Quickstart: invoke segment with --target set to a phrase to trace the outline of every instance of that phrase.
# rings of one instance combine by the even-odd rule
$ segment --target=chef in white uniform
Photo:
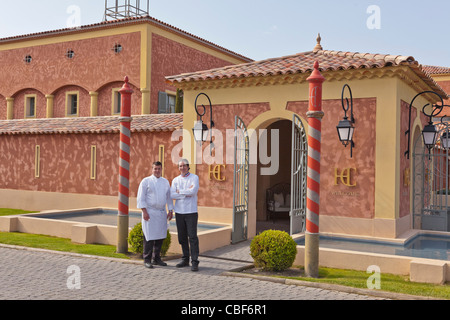
[[[144,265],[148,268],[153,268],[152,264],[166,266],[167,264],[162,261],[160,256],[162,244],[167,235],[167,230],[168,220],[171,220],[173,216],[173,202],[170,196],[170,185],[167,179],[162,177],[162,163],[158,161],[152,164],[152,175],[143,179],[140,184],[137,197],[137,207],[142,210],[142,228],[144,235],[144,251],[143,255],[144,261]],[[152,262],[153,248],[155,253],[153,263]],[[166,206],[169,212],[166,211]]]
[[[175,266],[179,268],[189,266],[189,258],[191,258],[192,265],[191,268],[192,271],[198,271],[199,244],[197,232],[198,220],[198,205],[197,205],[199,186],[199,177],[196,175],[189,172],[190,169],[188,160],[182,158],[178,163],[180,175],[173,179],[171,189],[171,196],[175,201],[175,209],[177,230],[179,243],[182,248],[182,261]]]

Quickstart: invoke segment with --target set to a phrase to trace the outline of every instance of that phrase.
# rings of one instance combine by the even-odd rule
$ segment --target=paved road
[[[282,284],[245,278],[222,276],[222,272],[248,265],[248,262],[232,261],[201,256],[200,271],[195,273],[188,268],[179,269],[174,267],[178,260],[168,261],[168,267],[144,268],[141,262],[127,262],[117,259],[101,259],[90,257],[72,255],[0,246],[0,299],[32,300],[36,299],[53,300],[108,300],[112,299],[179,300],[291,300],[314,299],[353,300],[358,299],[369,300],[373,297],[314,288]]]

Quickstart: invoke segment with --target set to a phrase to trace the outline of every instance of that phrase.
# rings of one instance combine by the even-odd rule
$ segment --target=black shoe
[[[163,266],[167,266],[167,263],[164,262],[160,259],[156,259],[158,260],[154,260],[152,264],[154,265]]]
[[[180,268],[184,267],[189,266],[189,262],[184,260],[183,260],[175,266],[178,268]]]
[[[199,262],[192,262],[191,271],[194,271],[195,272],[199,270],[198,266]]]
[[[144,265],[146,268],[151,268],[149,269],[153,268],[153,265],[149,262],[145,262]]]

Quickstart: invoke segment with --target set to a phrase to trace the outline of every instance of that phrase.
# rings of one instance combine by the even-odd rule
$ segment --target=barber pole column
[[[131,128],[131,96],[133,92],[128,83],[129,79],[125,77],[125,82],[120,91],[121,97],[120,135],[120,146],[119,169],[119,191],[118,214],[118,227],[117,250],[118,253],[128,253],[128,247],[129,211],[129,178],[130,162]]]
[[[319,71],[319,64],[317,60],[314,64],[314,69],[311,75],[307,80],[309,83],[309,111],[307,112],[308,122],[308,157],[307,180],[307,201],[306,222],[305,245],[305,272],[308,277],[318,278],[319,274],[319,218],[320,196],[320,169],[321,147],[321,124],[324,114],[322,110],[322,83],[326,80]]]

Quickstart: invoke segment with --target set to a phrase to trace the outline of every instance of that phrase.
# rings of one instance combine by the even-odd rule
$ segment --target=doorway
[[[291,165],[292,125],[292,121],[286,120],[279,120],[270,124],[265,128],[259,130],[265,130],[266,137],[261,137],[262,133],[260,132],[260,138],[258,144],[258,151],[256,195],[256,235],[265,230],[281,230],[290,233],[290,216],[289,212],[290,196],[291,174]],[[278,194],[277,199],[274,200],[272,196],[274,192]],[[272,214],[271,209],[276,209],[277,213]],[[282,207],[287,207],[287,210],[283,210]],[[285,186],[289,186],[287,192]]]

